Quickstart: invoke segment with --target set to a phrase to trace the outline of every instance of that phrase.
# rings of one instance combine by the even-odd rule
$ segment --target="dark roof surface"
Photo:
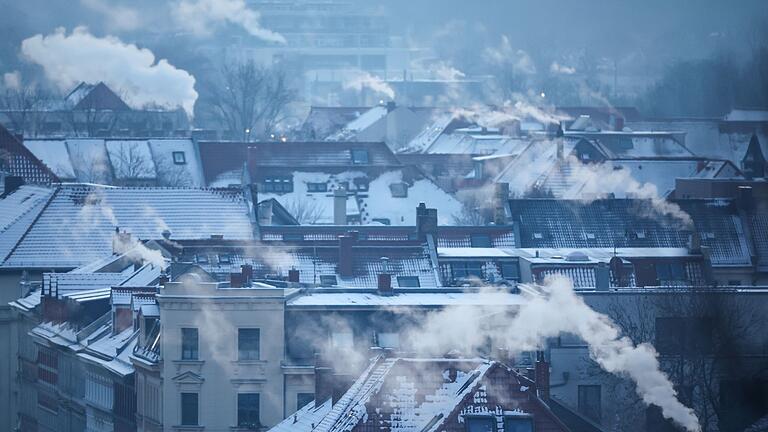
[[[250,169],[253,170],[257,167],[284,167],[288,169],[306,167],[398,167],[402,165],[385,143],[379,142],[332,142],[262,142],[250,144],[248,151],[248,161]],[[367,150],[367,163],[352,164],[352,150]]]
[[[8,170],[11,175],[22,177],[27,184],[42,184],[46,185],[59,181],[55,174],[30,151],[13,135],[0,124],[0,162],[0,168],[4,168]]]
[[[532,199],[509,200],[514,222],[519,224],[520,230],[519,246],[524,248],[553,247],[585,248],[594,247],[687,247],[690,232],[680,228],[680,224],[668,219],[653,218],[650,200],[622,199],[596,200],[589,203],[573,200]],[[713,265],[726,265],[746,266],[751,265],[751,255],[740,218],[730,202],[722,200],[682,200],[677,202],[683,210],[692,217],[696,231],[701,238],[701,245],[711,247],[711,257]]]

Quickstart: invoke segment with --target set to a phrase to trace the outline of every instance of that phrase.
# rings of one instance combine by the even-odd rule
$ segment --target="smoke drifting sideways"
[[[395,92],[391,86],[379,77],[361,70],[353,72],[352,77],[344,81],[343,86],[344,90],[352,90],[359,92],[366,88],[376,93],[387,97],[390,99],[395,99]]]
[[[635,383],[637,392],[644,402],[660,407],[664,416],[689,431],[696,432],[701,430],[698,420],[693,410],[683,405],[678,399],[672,383],[660,367],[656,350],[651,344],[643,343],[636,345],[626,336],[622,336],[619,329],[608,316],[599,313],[591,308],[574,292],[572,282],[561,274],[546,279],[543,286],[538,286],[539,294],[523,293],[526,299],[517,310],[500,313],[497,307],[460,306],[450,307],[429,315],[423,325],[405,335],[409,345],[420,350],[423,355],[438,355],[457,348],[478,353],[490,338],[496,346],[508,348],[512,354],[541,349],[545,346],[547,339],[555,337],[562,333],[575,334],[588,344],[590,357],[607,372],[629,378]],[[483,295],[493,296],[499,293],[489,288]]]
[[[283,36],[260,25],[260,14],[247,6],[244,0],[182,0],[172,5],[172,16],[179,26],[201,36],[211,36],[213,28],[225,23],[237,25],[253,36],[269,42],[285,44],[286,40]]]
[[[101,38],[94,36],[84,27],[77,27],[69,34],[62,28],[47,36],[39,34],[24,40],[21,47],[21,51],[24,58],[41,66],[47,78],[62,91],[69,91],[80,82],[95,83],[102,81],[125,98],[126,102],[134,108],[141,108],[153,105],[171,109],[181,107],[191,116],[198,95],[194,88],[195,78],[186,71],[176,68],[164,59],[158,61],[150,50],[140,48],[132,44],[127,44],[112,36]]]

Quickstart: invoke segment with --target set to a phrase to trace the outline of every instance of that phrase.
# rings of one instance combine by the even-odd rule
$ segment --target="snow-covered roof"
[[[113,254],[112,245],[115,228],[129,232],[135,238],[145,240],[162,238],[163,231],[168,230],[174,239],[204,239],[216,234],[228,239],[252,239],[252,230],[248,215],[248,208],[240,192],[177,188],[119,188],[90,185],[65,185],[58,188],[50,202],[5,262],[3,267],[60,268],[74,268]]]
[[[49,188],[25,185],[0,200],[0,263],[6,258],[35,220],[53,194],[53,190]]]
[[[318,307],[347,308],[361,308],[372,307],[376,308],[397,307],[436,307],[459,306],[497,306],[501,307],[522,305],[526,302],[525,298],[518,294],[498,292],[489,292],[485,293],[473,292],[410,293],[404,292],[393,295],[381,295],[374,293],[337,292],[331,293],[319,291],[314,292],[294,297],[288,301],[288,306],[297,308]]]
[[[66,180],[71,180],[76,179],[74,168],[70,159],[65,140],[42,140],[28,139],[24,141],[24,146],[28,148],[31,152],[47,166],[61,179]]]

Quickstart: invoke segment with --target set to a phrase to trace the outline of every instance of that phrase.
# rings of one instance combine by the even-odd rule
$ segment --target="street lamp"
[[[250,140],[250,132],[251,132],[250,128],[246,128],[245,130],[246,138],[246,142],[249,142]]]

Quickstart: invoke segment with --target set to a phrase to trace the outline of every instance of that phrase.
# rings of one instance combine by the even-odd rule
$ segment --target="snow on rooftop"
[[[74,168],[70,159],[65,140],[24,140],[23,145],[28,149],[61,179],[68,180],[75,179],[76,177]]]
[[[377,105],[368,110],[346,125],[344,129],[354,132],[358,132],[368,128],[369,127],[379,120],[385,117],[389,112],[386,106],[381,105]]]
[[[115,177],[120,180],[131,179],[155,179],[158,175],[151,151],[147,141],[131,140],[108,140],[106,143],[106,148]]]
[[[32,224],[53,193],[53,189],[34,186],[25,185],[7,196],[0,201],[0,263],[6,258]]]
[[[216,234],[228,239],[252,239],[252,232],[246,204],[239,193],[201,189],[165,188],[116,188],[82,185],[71,185],[59,188],[49,204],[4,264],[5,267],[61,268],[74,268],[111,255],[113,236],[116,227],[128,232],[135,238],[145,240],[161,238],[163,231],[168,230],[174,239],[204,239]]]
[[[292,298],[288,302],[289,307],[408,307],[427,306],[434,307],[457,306],[518,306],[527,302],[521,295],[502,292],[491,292],[417,293],[401,293],[385,296],[373,293],[357,293],[353,292],[339,293],[328,293],[320,291],[316,291],[309,294],[303,295]]]

